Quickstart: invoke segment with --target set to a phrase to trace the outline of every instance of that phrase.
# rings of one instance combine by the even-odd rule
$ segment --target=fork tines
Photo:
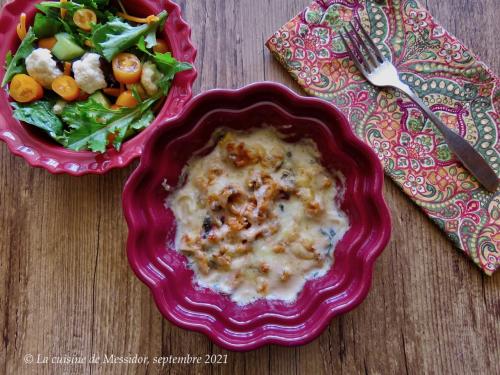
[[[371,72],[384,62],[384,57],[371,38],[368,33],[357,18],[355,18],[355,25],[351,20],[349,23],[351,31],[350,33],[346,26],[343,27],[343,32],[339,32],[339,33],[347,52],[360,71],[366,74]],[[346,37],[351,41],[350,45],[347,41]]]

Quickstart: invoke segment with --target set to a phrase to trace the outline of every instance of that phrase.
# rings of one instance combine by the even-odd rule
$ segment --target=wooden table
[[[491,374],[500,372],[500,277],[487,278],[468,260],[453,248],[444,236],[390,181],[386,182],[385,195],[392,210],[394,230],[391,243],[377,262],[371,293],[359,308],[333,321],[320,338],[306,346],[295,348],[269,347],[245,354],[222,351],[202,335],[177,328],[162,318],[155,306],[147,288],[138,281],[129,268],[125,254],[127,230],[121,211],[122,186],[135,166],[100,177],[75,178],[49,175],[46,171],[31,168],[21,159],[12,156],[3,143],[0,147],[0,318],[0,374],[205,374],[398,374],[406,373],[467,374]],[[283,82],[299,92],[297,87],[264,47],[264,42],[269,35],[307,5],[308,0],[180,0],[184,15],[193,28],[193,39],[199,50],[197,64],[200,74],[195,86],[196,93],[213,88],[236,88],[255,81],[268,80]],[[427,0],[427,5],[449,30],[459,36],[500,74],[500,45],[499,0]],[[181,356],[214,353],[228,354],[227,365],[166,366],[145,365],[26,365],[24,356],[90,356],[99,355]]]

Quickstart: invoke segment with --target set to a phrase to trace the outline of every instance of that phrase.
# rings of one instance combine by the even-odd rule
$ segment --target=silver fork
[[[400,80],[398,72],[396,68],[389,60],[384,57],[361,24],[358,19],[355,26],[351,21],[350,24],[353,33],[350,33],[344,25],[343,32],[339,33],[348,53],[355,64],[368,81],[375,86],[382,87],[390,87],[398,89],[407,95],[412,101],[416,103],[442,134],[446,141],[450,149],[475,178],[488,190],[492,192],[496,192],[499,185],[499,179],[492,167],[486,161],[474,148],[471,144],[446,126],[416,94],[411,88]],[[350,40],[351,45],[346,41],[346,36]],[[356,24],[361,32],[357,31]]]

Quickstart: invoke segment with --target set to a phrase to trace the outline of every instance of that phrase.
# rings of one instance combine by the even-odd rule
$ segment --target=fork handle
[[[474,148],[469,142],[447,127],[440,119],[416,94],[409,86],[401,82],[396,88],[400,90],[408,96],[414,103],[418,105],[428,118],[434,123],[445,139],[450,149],[469,171],[485,188],[491,192],[496,192],[499,185],[499,180],[497,174],[487,162]]]

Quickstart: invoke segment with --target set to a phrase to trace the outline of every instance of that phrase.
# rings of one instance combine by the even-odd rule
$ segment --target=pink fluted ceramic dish
[[[215,90],[199,95],[185,109],[180,116],[160,125],[147,143],[139,166],[127,182],[123,198],[124,211],[129,227],[128,250],[129,261],[136,274],[152,291],[157,305],[164,316],[178,326],[204,333],[220,346],[232,350],[251,350],[266,344],[297,345],[306,343],[318,336],[333,318],[354,308],[366,297],[371,283],[374,262],[388,243],[391,229],[390,216],[382,195],[383,173],[380,162],[374,152],[354,135],[344,117],[335,109],[324,101],[299,96],[283,86],[270,83],[257,83],[237,91]],[[203,149],[217,127],[225,127],[242,130],[262,125],[263,122],[276,127],[293,141],[305,137],[312,138],[318,144],[324,166],[342,171],[346,178],[345,194],[340,207],[349,215],[351,227],[335,249],[335,264],[325,277],[308,281],[294,304],[262,300],[243,307],[237,305],[227,297],[208,289],[201,289],[193,284],[193,272],[187,268],[186,258],[167,245],[175,238],[176,225],[174,215],[164,204],[169,193],[161,185],[166,178],[171,186],[176,184],[184,166],[194,153]]]
[[[98,154],[85,151],[78,152],[65,149],[40,133],[37,129],[24,124],[13,118],[8,95],[4,89],[0,90],[0,139],[6,143],[13,154],[23,157],[31,166],[43,168],[54,174],[60,174],[65,173],[76,176],[88,174],[103,174],[114,168],[120,168],[124,167],[141,155],[145,141],[158,125],[164,120],[178,115],[192,96],[192,86],[197,74],[195,68],[181,73],[176,76],[166,101],[156,119],[149,127],[133,138],[124,143],[120,151],[110,150],[103,154]],[[173,54],[177,59],[193,64],[196,57],[196,51],[191,41],[191,31],[188,25],[181,17],[181,11],[179,6],[170,0],[129,0],[123,3],[131,14],[145,16],[167,10],[169,15],[163,32]],[[28,24],[31,25],[36,11],[35,6],[39,1],[14,0],[6,4],[3,8],[0,15],[0,82],[3,78],[6,54],[9,50],[16,51],[19,45],[16,29],[20,14],[24,12],[28,17]]]

